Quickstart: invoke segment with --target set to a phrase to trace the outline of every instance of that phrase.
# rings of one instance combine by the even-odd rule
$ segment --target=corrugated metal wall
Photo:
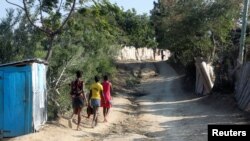
[[[47,119],[47,110],[46,103],[47,99],[46,90],[46,65],[37,63],[29,63],[25,65],[19,65],[13,66],[9,65],[5,66],[0,66],[0,137],[10,137],[22,135],[33,132],[34,130],[38,130],[41,126],[41,125],[45,123]]]
[[[46,72],[46,66],[42,64],[33,64],[32,67],[32,82],[33,100],[33,112],[34,128],[35,130],[39,130],[40,126],[47,120],[47,116],[46,102]]]
[[[250,62],[247,62],[242,68],[242,69],[240,73],[241,75],[237,83],[236,96],[235,95],[238,104],[241,109],[246,111],[250,111]]]

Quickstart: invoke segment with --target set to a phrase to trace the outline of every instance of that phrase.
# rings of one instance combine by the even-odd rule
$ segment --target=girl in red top
[[[103,108],[104,123],[105,122],[107,122],[107,117],[109,113],[109,111],[112,105],[111,104],[111,98],[112,100],[111,94],[112,90],[112,86],[111,82],[108,81],[108,77],[106,74],[104,77],[104,80],[102,84],[103,88],[103,98],[101,100],[101,105]]]

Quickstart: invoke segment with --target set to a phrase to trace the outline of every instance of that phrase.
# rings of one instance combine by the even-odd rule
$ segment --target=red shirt
[[[111,89],[112,85],[109,81],[105,81],[102,83],[103,89],[103,91],[104,97],[106,101],[110,101],[111,99]]]

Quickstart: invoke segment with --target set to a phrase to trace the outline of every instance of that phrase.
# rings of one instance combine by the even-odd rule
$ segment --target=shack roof
[[[11,66],[17,66],[29,64],[36,63],[48,65],[48,62],[44,60],[37,58],[33,58],[35,59],[28,59],[20,61],[3,64],[0,64],[0,67]]]

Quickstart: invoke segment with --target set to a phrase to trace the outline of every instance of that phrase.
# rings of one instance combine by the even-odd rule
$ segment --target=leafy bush
[[[127,79],[126,80],[126,85],[129,87],[134,87],[139,84],[140,84],[140,82],[139,78],[137,78],[132,76]]]

